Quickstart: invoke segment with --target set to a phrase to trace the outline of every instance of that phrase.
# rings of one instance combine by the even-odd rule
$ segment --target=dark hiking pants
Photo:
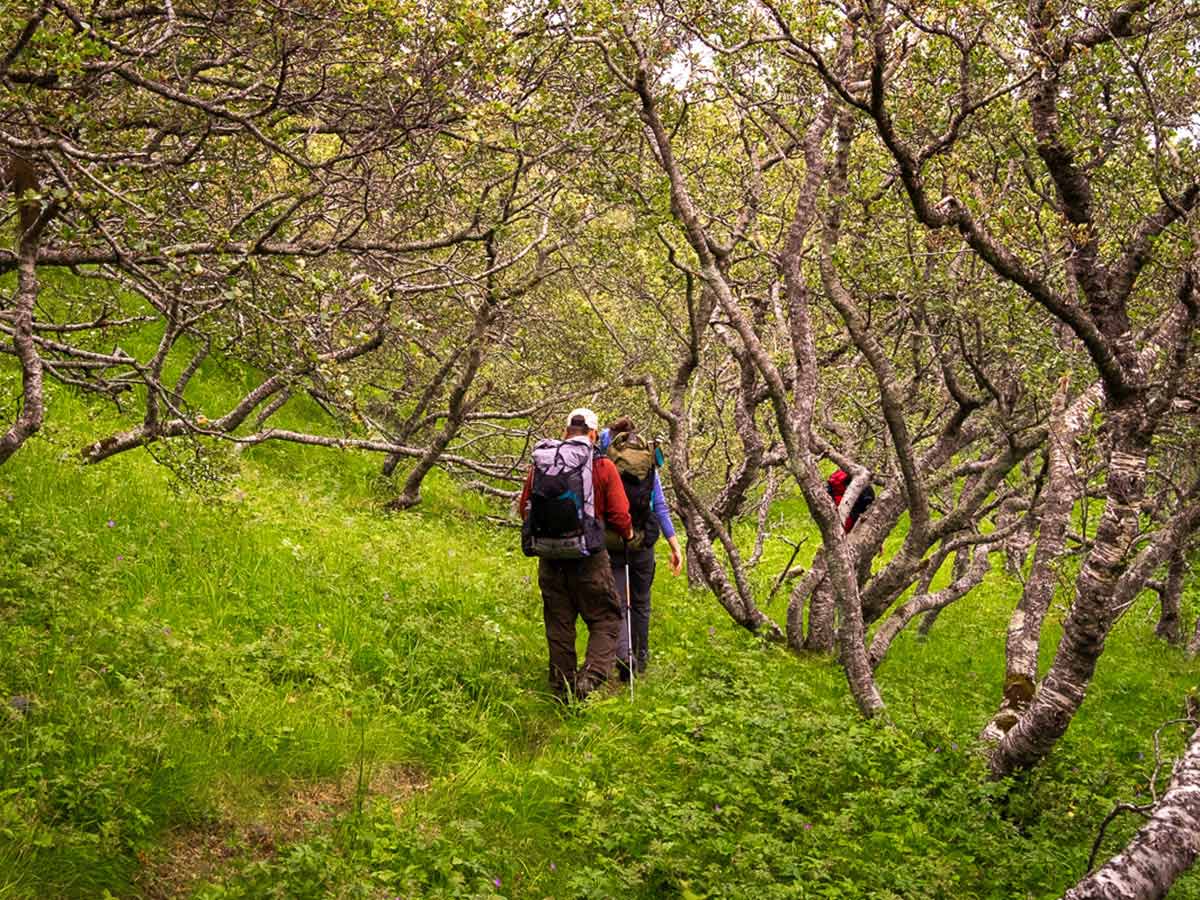
[[[629,653],[628,631],[624,617],[624,608],[626,599],[625,570],[626,560],[629,565],[630,598],[634,667],[635,672],[644,671],[648,657],[648,634],[651,609],[651,589],[655,574],[656,562],[653,547],[613,553],[611,557],[612,573],[622,617],[616,651],[617,667],[623,678],[627,678]]]
[[[549,654],[549,683],[552,691],[563,697],[570,690],[581,696],[603,683],[611,675],[622,614],[617,605],[608,553],[602,551],[592,556],[576,560],[539,559],[538,581],[543,600],[543,611]],[[577,659],[575,642],[577,617],[582,617],[589,630],[584,667],[576,673]]]

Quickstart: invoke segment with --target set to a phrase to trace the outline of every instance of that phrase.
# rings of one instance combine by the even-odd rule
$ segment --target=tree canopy
[[[1025,587],[1007,633],[1007,671],[991,721],[979,723],[994,777],[1034,767],[1052,752],[1084,700],[1112,627],[1144,591],[1157,592],[1163,637],[1182,644],[1178,605],[1200,526],[1197,329],[1200,312],[1200,11],[1184,0],[1084,3],[862,2],[448,3],[198,0],[151,3],[8,2],[0,22],[0,152],[4,184],[2,465],[52,417],[47,384],[106,398],[126,425],[77,449],[87,465],[142,447],[169,465],[271,440],[376,454],[397,510],[418,506],[427,473],[441,467],[474,489],[512,499],[534,436],[559,429],[562,410],[587,402],[661,436],[672,503],[686,527],[689,574],[745,629],[803,652],[837,653],[861,714],[886,718],[889,700],[873,679],[896,635],[916,620],[928,632],[941,609],[971,594],[996,560],[1021,573]],[[812,565],[788,566],[771,583],[790,597],[782,618],[749,578],[770,535],[772,501],[797,493],[822,534]],[[1168,792],[1141,837],[1070,896],[1107,896],[1158,846],[1161,890],[1192,860],[1195,834],[1168,855],[1154,839],[1184,794]],[[211,359],[235,361],[257,377],[221,409],[195,403],[193,386]],[[1040,671],[1037,649],[1055,587],[1070,572],[1069,609],[1055,658]],[[300,396],[319,403],[325,427],[304,432],[274,425],[278,411]],[[878,499],[852,531],[842,523],[868,484]],[[852,477],[838,507],[824,487],[835,467]],[[1196,780],[1191,761],[1176,772],[1181,789]]]

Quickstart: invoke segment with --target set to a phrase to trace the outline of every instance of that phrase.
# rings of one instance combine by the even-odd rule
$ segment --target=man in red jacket
[[[543,613],[549,653],[549,680],[551,691],[565,700],[572,692],[581,699],[607,681],[613,667],[622,614],[614,583],[607,551],[602,547],[594,553],[579,559],[539,559],[538,581],[543,600]],[[628,539],[633,535],[628,503],[617,469],[608,458],[596,454],[592,462],[592,482],[596,518]],[[591,409],[581,408],[572,411],[568,417],[564,440],[587,438],[594,447],[597,439],[598,419]],[[589,630],[584,667],[576,671],[576,621],[581,616]],[[522,519],[528,517],[533,475],[531,466],[519,502]]]

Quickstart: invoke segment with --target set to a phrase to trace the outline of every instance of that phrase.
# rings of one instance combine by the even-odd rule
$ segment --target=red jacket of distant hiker
[[[618,471],[610,459],[601,456],[593,459],[592,479],[594,494],[595,516],[618,533],[632,538],[632,523],[627,498]],[[519,502],[518,509],[523,520],[528,517],[533,471],[531,467],[527,474]]]
[[[839,507],[851,479],[848,473],[843,470],[839,469],[830,476],[827,483],[827,491],[831,497],[835,506]],[[844,521],[844,531],[849,532],[855,524],[855,515],[849,514]]]

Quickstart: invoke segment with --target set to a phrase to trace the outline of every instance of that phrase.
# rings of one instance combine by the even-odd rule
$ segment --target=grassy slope
[[[940,619],[927,644],[902,635],[879,673],[897,729],[861,723],[834,663],[762,646],[729,623],[711,598],[662,573],[655,588],[654,664],[633,705],[620,693],[565,711],[543,694],[545,658],[533,564],[516,551],[516,534],[483,521],[484,503],[434,478],[422,509],[399,517],[380,514],[374,461],[327,451],[265,446],[223,461],[239,473],[218,498],[173,492],[166,474],[141,450],[88,470],[72,462],[75,447],[113,425],[109,414],[56,390],[48,430],[0,471],[0,701],[19,698],[0,707],[0,897],[150,895],[185,886],[201,897],[311,896],[716,897],[1053,897],[1081,874],[1099,821],[1117,798],[1143,800],[1154,726],[1174,715],[1194,678],[1182,655],[1154,641],[1149,606],[1138,606],[1118,628],[1082,714],[1051,761],[1018,783],[988,783],[971,739],[992,708],[1001,679],[1003,631],[1017,586],[998,575]],[[194,860],[204,842],[219,847],[193,880],[161,874]],[[195,400],[214,412],[237,385],[220,382]],[[791,552],[780,546],[763,563],[765,585]],[[1200,898],[1200,878],[1188,876],[1171,896]],[[1121,820],[1104,845],[1111,852],[1137,823]],[[798,505],[780,508],[798,534],[807,528]],[[312,788],[319,799],[297,814],[295,796]],[[313,413],[298,404],[284,415],[302,425]]]

